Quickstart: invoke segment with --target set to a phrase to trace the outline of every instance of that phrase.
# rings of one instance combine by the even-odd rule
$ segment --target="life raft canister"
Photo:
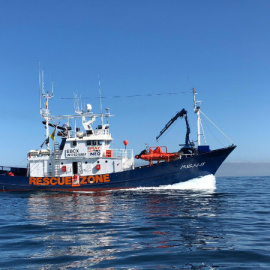
[[[72,178],[72,187],[80,186],[80,179],[79,175],[75,174]]]

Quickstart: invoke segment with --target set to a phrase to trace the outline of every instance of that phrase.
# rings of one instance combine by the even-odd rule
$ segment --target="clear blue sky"
[[[198,99],[203,100],[202,109],[238,146],[234,153],[229,157],[228,161],[270,161],[270,145],[269,141],[270,129],[268,111],[270,96],[269,86],[270,62],[270,0],[253,1],[247,0],[206,1],[152,0],[120,1],[58,0],[8,1],[0,0],[0,89],[1,93],[0,104],[1,121],[0,132],[0,165],[26,165],[26,153],[31,149],[37,149],[43,141],[45,132],[39,113],[38,80],[38,62],[41,62],[45,71],[45,82],[48,89],[52,79],[55,85],[55,98],[51,104],[52,114],[73,113],[73,102],[69,100],[61,100],[62,97],[72,97],[75,91],[86,97],[98,97],[98,73],[101,77],[102,96],[162,93],[188,91],[194,86],[199,93]],[[117,116],[111,120],[111,131],[115,141],[112,148],[122,148],[122,141],[126,138],[136,154],[143,149],[146,142],[156,146],[155,137],[171,117],[184,107],[188,110],[192,129],[191,138],[196,139],[195,115],[192,110],[192,94],[180,94],[172,96],[164,96],[111,99],[103,99],[103,107],[110,107],[112,114]],[[172,152],[178,150],[178,144],[184,142],[185,132],[184,120],[179,120],[173,127],[160,141],[160,145],[167,145]],[[208,143],[214,148],[230,145],[221,135],[216,135],[222,144],[218,143],[211,135],[213,131],[205,127]],[[100,112],[98,99],[84,100],[92,104],[95,111]]]

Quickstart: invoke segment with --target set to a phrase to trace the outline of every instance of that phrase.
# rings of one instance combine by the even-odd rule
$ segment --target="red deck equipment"
[[[148,160],[150,165],[153,165],[153,161],[158,161],[158,164],[160,161],[164,161],[168,162],[178,157],[180,155],[177,153],[169,153],[166,146],[157,146],[155,147],[150,147],[149,152],[143,153],[139,154],[141,155],[136,155],[135,158],[139,159]],[[165,150],[164,152],[162,149],[162,148]]]

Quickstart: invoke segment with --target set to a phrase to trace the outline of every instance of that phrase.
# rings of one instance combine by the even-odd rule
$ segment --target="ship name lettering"
[[[86,156],[86,153],[80,153],[79,149],[69,149],[65,150],[66,157],[82,157]]]
[[[200,163],[192,164],[182,165],[180,168],[180,170],[185,169],[195,168],[204,166],[205,164],[205,162]]]
[[[68,153],[79,153],[79,149],[70,149],[66,150],[67,152]]]

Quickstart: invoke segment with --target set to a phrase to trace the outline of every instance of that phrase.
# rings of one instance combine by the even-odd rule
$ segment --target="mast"
[[[52,86],[52,92],[50,95],[48,91],[45,94],[44,83],[44,71],[43,71],[40,66],[39,72],[40,84],[40,113],[43,119],[44,117],[46,124],[46,145],[48,150],[50,149],[49,144],[49,126],[50,116],[49,105],[49,101],[52,97],[53,99],[53,83]],[[43,110],[41,107],[41,95],[45,100],[45,107]]]
[[[101,112],[100,112],[102,116],[101,118],[102,124],[103,127],[103,121],[102,108],[102,104],[101,89],[101,85],[99,76],[98,74],[99,86],[99,94],[100,104],[100,108]]]
[[[200,128],[201,126],[201,121],[200,110],[200,106],[198,106],[198,103],[201,101],[196,101],[195,96],[197,93],[195,89],[195,88],[192,89],[193,93],[193,97],[194,107],[194,111],[197,115],[197,145],[200,146],[201,144],[200,140],[201,132]]]

